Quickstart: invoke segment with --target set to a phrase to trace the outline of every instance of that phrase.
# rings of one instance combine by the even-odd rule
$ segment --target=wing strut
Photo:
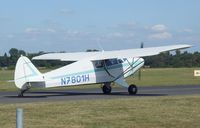
[[[136,62],[131,64],[131,61],[130,63],[127,59],[127,61],[129,65],[129,67],[120,75],[113,81],[115,81],[120,78],[127,73],[135,68],[142,63],[142,62],[134,66],[133,65],[139,61],[139,59],[135,61]]]

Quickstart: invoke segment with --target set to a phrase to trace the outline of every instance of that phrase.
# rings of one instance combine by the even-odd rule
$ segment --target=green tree
[[[17,48],[12,48],[9,50],[10,58],[10,63],[12,66],[15,65],[18,59],[21,55],[26,55],[25,51],[16,49]]]

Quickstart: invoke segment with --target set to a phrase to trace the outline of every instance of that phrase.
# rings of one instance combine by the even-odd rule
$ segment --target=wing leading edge
[[[37,56],[32,59],[37,60],[53,60],[70,61],[76,61],[84,59],[87,59],[93,61],[98,60],[102,60],[116,58],[124,58],[137,57],[141,57],[157,55],[160,53],[168,51],[178,50],[179,49],[183,49],[191,47],[191,45],[184,44],[180,45],[174,45],[155,47],[133,49],[119,50],[112,51],[94,52],[86,52],[68,53],[51,53],[38,56]]]

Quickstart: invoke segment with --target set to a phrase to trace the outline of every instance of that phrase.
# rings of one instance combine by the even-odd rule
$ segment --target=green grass
[[[85,101],[74,101],[60,102],[40,103],[16,104],[0,104],[0,128],[10,128],[15,127],[15,111],[17,107],[24,108],[25,124],[25,128],[61,128],[65,127],[82,128],[107,127],[112,128],[119,127],[152,128],[158,128],[162,127],[171,128],[171,127],[176,128],[184,128],[192,127],[190,128],[200,127],[200,108],[199,110],[200,102],[200,95],[194,96],[181,96],[151,97],[137,97],[122,99],[93,100]],[[200,85],[200,77],[194,77],[193,74],[194,69],[200,69],[200,68],[166,68],[162,69],[158,68],[156,69],[142,69],[142,80],[140,81],[138,80],[137,73],[135,78],[131,77],[127,78],[128,83],[134,83],[138,85],[144,86],[171,85]],[[5,81],[9,80],[13,80],[13,76],[14,74],[12,70],[7,70],[5,71],[0,71],[0,91],[11,90],[16,90],[14,83],[9,83]],[[99,85],[94,86],[89,84],[88,88],[95,87],[99,87]],[[73,88],[82,88],[82,86],[78,87]],[[43,73],[47,70],[42,70]]]
[[[195,128],[200,127],[200,108],[199,110],[200,102],[200,95],[196,96],[192,96],[156,97],[137,97],[129,98],[100,100],[78,101],[59,102],[43,103],[14,104],[0,105],[0,124],[1,128],[10,128],[15,127],[15,111],[17,107],[23,108],[25,120],[24,121],[26,128],[64,128],[62,127],[71,128],[117,128],[132,128],[130,127],[139,128],[172,128]]]
[[[137,75],[137,73],[135,78],[129,78],[126,80],[130,83],[134,83],[138,85],[146,85],[144,86],[150,85],[154,86],[155,85],[200,85],[200,77],[194,77],[194,70],[200,70],[200,68],[154,68],[152,69],[142,69],[142,80],[139,81]]]
[[[7,82],[10,80],[14,80],[14,71],[12,70],[0,70],[0,91],[11,90],[16,90],[17,89],[14,84],[13,82]]]
[[[127,82],[130,84],[134,84],[133,83],[139,86],[148,86],[167,85],[199,85],[200,83],[200,77],[195,77],[194,78],[193,73],[195,69],[199,69],[200,71],[200,68],[154,68],[152,69],[142,69],[142,79],[140,80],[138,80],[138,76],[136,73],[135,77],[131,77],[127,78]],[[13,80],[14,72],[13,70],[3,70],[5,71],[0,70],[0,91],[10,90],[12,91],[17,90],[17,89],[14,84],[15,83],[6,82],[9,80]],[[88,85],[90,86],[86,86],[86,88],[99,88],[99,85]],[[81,88],[84,86],[79,86],[77,87],[72,87],[75,88]],[[49,70],[47,70],[42,70],[42,72],[45,72]]]

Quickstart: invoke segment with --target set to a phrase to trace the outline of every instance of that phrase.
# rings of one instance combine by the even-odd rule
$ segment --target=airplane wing
[[[191,47],[191,45],[181,44],[183,45],[174,45],[155,47],[144,48],[132,49],[120,50],[110,51],[92,52],[86,52],[68,53],[54,53],[46,54],[34,57],[33,59],[36,60],[53,60],[70,61],[79,61],[77,60],[87,59],[93,61],[97,60],[101,60],[117,58],[124,58],[137,57],[141,57],[157,55],[160,53],[168,51],[178,50],[179,49],[183,49]]]
[[[94,56],[100,53],[101,52],[76,52],[72,53],[51,53],[45,54],[31,58],[34,60],[53,60],[68,61],[76,61],[86,58],[93,56]]]

